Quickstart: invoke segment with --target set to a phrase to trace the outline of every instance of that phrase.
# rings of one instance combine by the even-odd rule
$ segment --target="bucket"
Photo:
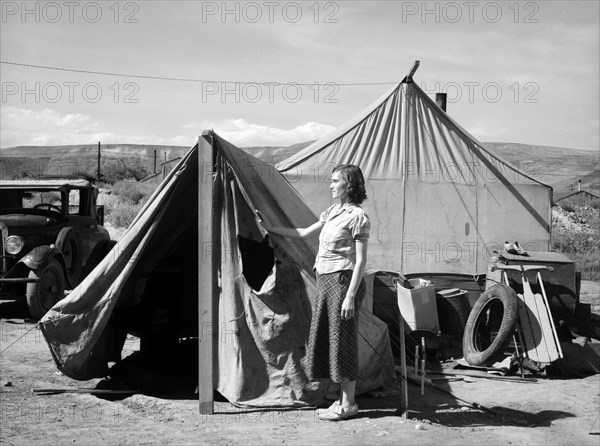
[[[444,334],[451,335],[462,336],[464,332],[465,327],[470,311],[470,306],[468,296],[468,291],[456,288],[451,289],[441,290],[436,293],[436,300],[440,327],[440,331]]]
[[[408,280],[411,287],[410,289],[399,286],[397,290],[397,304],[406,325],[405,327],[407,332],[415,330],[425,330],[430,331],[437,335],[440,330],[438,319],[437,308],[435,300],[435,289],[432,282],[418,278]]]

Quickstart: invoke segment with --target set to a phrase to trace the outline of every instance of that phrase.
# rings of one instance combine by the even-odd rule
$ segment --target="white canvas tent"
[[[486,266],[495,249],[500,251],[505,240],[517,240],[529,251],[548,251],[550,239],[550,216],[552,189],[529,176],[487,149],[436,105],[412,80],[410,75],[375,102],[339,128],[276,166],[315,212],[330,205],[330,196],[323,192],[334,166],[341,163],[360,165],[366,179],[368,199],[363,205],[372,222],[368,260],[378,269],[398,271],[408,275],[425,273],[478,275],[486,273]]]

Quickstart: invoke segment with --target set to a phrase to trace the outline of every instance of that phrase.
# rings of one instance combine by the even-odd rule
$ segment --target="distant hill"
[[[287,147],[247,147],[242,149],[248,153],[266,162],[274,165],[296,153],[309,145],[315,141],[310,141],[292,145]]]
[[[537,180],[553,187],[555,194],[577,190],[578,179],[582,181],[581,188],[596,193],[600,190],[600,157],[597,152],[564,148],[513,143],[483,143],[486,147],[524,171]]]
[[[46,175],[54,175],[71,176],[83,173],[95,177],[97,166],[97,144],[92,145],[34,146],[20,146],[0,150],[0,179],[18,178],[27,175],[37,176]],[[186,146],[141,145],[135,144],[102,144],[101,149],[101,170],[112,163],[119,162],[130,163],[134,161],[142,163],[149,172],[153,172],[154,166],[155,152],[158,171],[161,163],[182,156],[190,149]],[[311,143],[307,142],[285,147],[250,147],[241,149],[269,163],[274,164],[289,157]]]
[[[0,150],[0,177],[6,179],[22,177],[26,174],[32,176],[52,175],[69,177],[81,174],[85,174],[95,177],[97,169],[97,144],[91,145],[35,146],[22,146],[4,149]],[[134,163],[142,165],[148,173],[154,169],[154,155],[156,150],[158,167],[163,161],[181,156],[189,149],[188,147],[126,144],[107,144],[101,146],[101,169],[117,163]]]
[[[18,158],[49,159],[53,162],[71,162],[75,161],[92,160],[95,164],[97,161],[97,144],[90,145],[72,145],[50,146],[21,146],[10,148],[0,150],[0,156],[3,161],[9,158]],[[101,156],[107,158],[130,157],[141,158],[148,161],[153,162],[155,149],[157,152],[157,159],[159,163],[167,159],[175,158],[185,153],[190,147],[178,146],[146,145],[127,144],[103,144],[101,147]]]
[[[582,189],[598,194],[600,190],[600,159],[596,152],[563,148],[513,143],[491,142],[483,144],[490,150],[536,179],[554,188],[555,195],[576,190],[578,179],[582,180]],[[82,172],[95,177],[97,166],[97,145],[71,145],[67,146],[21,146],[0,150],[0,179],[21,176],[25,173],[32,175],[53,175],[60,174],[69,176]],[[154,168],[154,157],[156,152],[158,169],[161,162],[183,156],[190,148],[186,146],[139,145],[136,144],[106,144],[101,146],[102,166],[119,161],[124,162],[141,162],[150,173]],[[268,163],[275,164],[287,158],[309,145],[312,141],[285,147],[276,146],[266,147],[247,147],[242,149]]]

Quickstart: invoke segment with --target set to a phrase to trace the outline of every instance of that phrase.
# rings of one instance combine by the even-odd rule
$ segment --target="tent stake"
[[[427,385],[440,392],[450,396],[456,400],[466,404],[467,405],[491,414],[498,417],[498,413],[478,403],[469,401],[458,397],[450,391],[438,386],[434,384],[428,379]],[[416,385],[420,385],[420,381],[418,379],[411,377],[407,378]]]

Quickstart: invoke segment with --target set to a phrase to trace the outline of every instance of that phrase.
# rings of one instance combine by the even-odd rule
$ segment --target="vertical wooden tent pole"
[[[198,385],[199,411],[202,415],[214,413],[214,399],[213,395],[214,383],[214,336],[217,327],[213,317],[213,295],[214,281],[212,252],[213,244],[213,184],[212,180],[213,164],[213,146],[200,135],[197,143],[198,157],[198,305],[198,346],[199,350]]]
[[[403,79],[401,87],[402,91],[401,104],[401,117],[400,132],[398,136],[399,144],[399,156],[401,165],[404,169],[402,173],[401,190],[400,194],[403,199],[403,203],[405,203],[407,178],[408,172],[407,154],[409,142],[410,124],[408,117],[408,99],[407,95],[408,89],[407,83],[412,83],[412,78],[419,66],[420,61],[416,60],[408,75]],[[404,326],[404,320],[401,310],[399,315],[400,335],[401,364],[403,403],[402,422],[406,422],[408,415],[408,391],[407,384],[408,376],[406,362],[406,348]],[[404,243],[406,207],[403,205],[400,225],[401,229],[400,235],[402,247]],[[396,281],[396,294],[399,299],[400,284]],[[417,358],[415,358],[415,375],[419,369]],[[404,266],[403,260],[404,256],[401,256],[400,271],[402,271]]]
[[[406,361],[406,355],[405,350],[406,348],[404,326],[404,320],[401,309],[399,312],[400,338],[401,377],[402,405],[402,422],[407,422],[408,412],[408,390],[407,383],[408,377]],[[400,286],[397,281],[395,283],[397,296],[398,296]],[[418,364],[416,359],[415,362],[415,374],[418,369]]]
[[[409,154],[408,156],[411,130],[410,126],[411,122],[408,117],[409,111],[408,97],[410,86],[409,84],[413,82],[413,77],[421,62],[416,59],[409,73],[402,81],[401,90],[401,106],[400,127],[398,136],[399,148],[399,161],[402,168],[402,173],[400,185],[401,189],[399,194],[402,200],[402,214],[400,217],[400,246],[404,247],[406,220],[406,192],[409,163]],[[398,271],[404,271],[405,255],[400,255],[400,263]],[[415,365],[415,373],[418,372],[418,365]]]

